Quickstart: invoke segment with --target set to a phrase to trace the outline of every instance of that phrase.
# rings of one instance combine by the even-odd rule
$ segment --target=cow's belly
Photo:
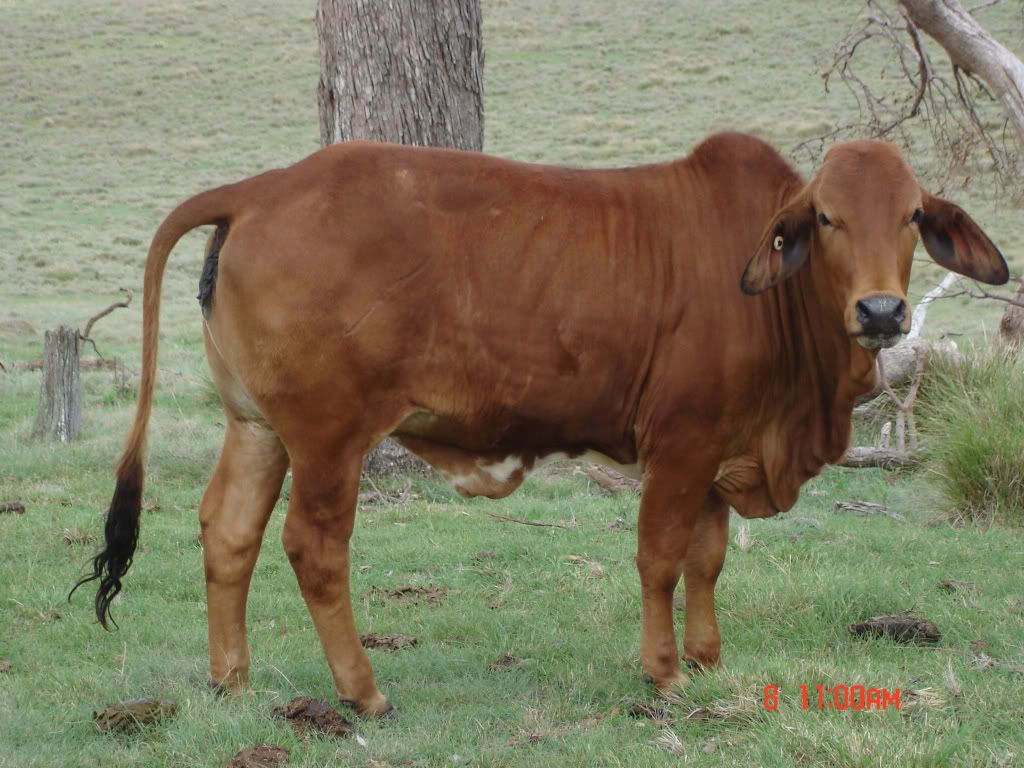
[[[630,477],[639,479],[642,471],[639,464],[624,465],[596,451],[575,452],[534,450],[504,451],[500,450],[474,451],[441,443],[419,436],[396,434],[395,439],[435,468],[460,495],[467,497],[482,496],[495,499],[507,496],[516,490],[531,472],[546,464],[556,461],[574,459],[602,463]]]

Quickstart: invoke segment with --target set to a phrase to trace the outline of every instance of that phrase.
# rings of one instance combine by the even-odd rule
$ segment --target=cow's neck
[[[818,473],[825,464],[838,462],[848,446],[851,432],[851,415],[857,399],[874,386],[874,355],[860,347],[847,333],[841,317],[827,305],[830,286],[817,285],[812,267],[816,255],[812,252],[807,265],[779,286],[773,306],[775,339],[782,358],[772,366],[779,375],[773,376],[765,394],[765,407],[768,418],[762,445],[762,457],[773,500],[778,508],[785,509],[795,503],[800,486]]]

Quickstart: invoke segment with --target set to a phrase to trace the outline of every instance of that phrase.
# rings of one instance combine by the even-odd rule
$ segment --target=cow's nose
[[[905,317],[906,303],[898,297],[886,295],[878,295],[864,298],[856,303],[857,318],[861,325],[863,334],[869,336],[893,336],[901,333],[901,326]]]

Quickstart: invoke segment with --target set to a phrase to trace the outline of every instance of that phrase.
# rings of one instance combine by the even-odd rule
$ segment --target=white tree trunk
[[[984,80],[1002,104],[1016,130],[1022,148],[1024,148],[1024,62],[991,36],[970,14],[958,0],[899,0],[900,4],[914,23],[940,44],[944,48],[952,63]]]

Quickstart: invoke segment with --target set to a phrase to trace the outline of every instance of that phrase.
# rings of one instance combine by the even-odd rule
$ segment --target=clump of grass
[[[219,410],[223,407],[219,391],[215,383],[209,373],[203,373],[200,382],[198,399],[203,408]]]
[[[927,437],[930,469],[938,476],[940,488],[950,503],[952,515],[959,520],[995,521],[1019,525],[1024,524],[1024,479],[1020,470],[1024,463],[1024,356],[1004,351],[987,351],[973,354],[961,364],[939,364],[930,376],[919,412]]]

